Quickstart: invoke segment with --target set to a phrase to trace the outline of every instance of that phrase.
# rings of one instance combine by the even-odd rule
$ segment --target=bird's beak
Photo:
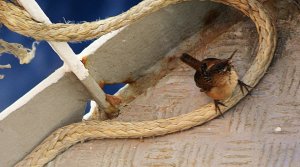
[[[228,59],[229,61],[232,60],[233,57],[237,51],[238,50],[235,50]]]

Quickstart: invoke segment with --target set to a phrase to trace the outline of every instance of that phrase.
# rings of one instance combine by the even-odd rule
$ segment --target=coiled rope
[[[36,166],[43,166],[53,159],[58,155],[76,143],[94,139],[115,138],[139,138],[144,137],[159,136],[188,129],[204,123],[218,116],[214,109],[213,104],[209,104],[189,113],[166,119],[160,119],[151,121],[133,122],[105,121],[88,121],[69,125],[57,130],[48,137],[28,155],[16,165],[17,167]],[[145,0],[121,15],[98,21],[79,24],[53,24],[49,25],[33,20],[27,12],[16,6],[3,0],[0,0],[0,22],[13,31],[39,40],[58,41],[78,41],[96,38],[107,33],[129,24],[142,17],[169,5],[186,1],[188,0]],[[243,78],[244,81],[254,87],[264,75],[272,59],[276,45],[276,33],[274,23],[265,8],[260,3],[255,0],[210,0],[212,1],[225,4],[233,7],[241,11],[252,19],[256,26],[259,36],[259,47],[257,55],[248,71]],[[237,102],[245,96],[237,89],[231,98],[226,101],[227,108],[221,108],[224,112],[237,103]]]

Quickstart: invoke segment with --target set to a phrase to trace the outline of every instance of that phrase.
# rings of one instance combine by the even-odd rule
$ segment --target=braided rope
[[[186,114],[180,115],[172,118],[155,120],[154,121],[132,122],[104,121],[88,121],[69,125],[57,130],[48,137],[28,155],[16,165],[17,167],[32,166],[42,166],[73,145],[79,142],[95,139],[112,138],[136,138],[158,136],[180,131],[185,130],[204,123],[218,116],[216,113],[212,104],[207,104],[199,109]],[[60,24],[46,25],[32,20],[28,13],[4,1],[0,1],[0,21],[12,30],[27,36],[40,40],[76,41],[96,38],[104,34],[128,24],[144,16],[168,5],[185,1],[183,0],[146,0],[121,15],[104,20],[89,23],[77,24]],[[253,86],[255,86],[265,73],[272,59],[276,45],[276,34],[275,27],[270,17],[267,12],[260,3],[255,0],[210,0],[212,1],[222,3],[233,7],[241,11],[252,19],[256,25],[257,30],[259,34],[259,47],[257,55],[252,65],[244,76],[243,80]],[[227,108],[222,108],[224,112],[229,109],[244,97],[238,88],[229,100],[226,101]]]
[[[38,22],[32,19],[30,15],[26,11],[21,8],[14,5],[14,4],[5,2],[4,0],[0,0],[0,19],[1,23],[11,30],[15,32],[19,33],[25,36],[31,37],[37,40],[58,41],[80,41],[94,39],[99,37],[114,30],[118,29],[127,25],[138,19],[156,11],[168,5],[177,3],[182,2],[188,0],[146,0],[135,6],[126,12],[117,16],[106,19],[93,22],[87,22],[80,24],[62,24],[60,23],[51,25]]]

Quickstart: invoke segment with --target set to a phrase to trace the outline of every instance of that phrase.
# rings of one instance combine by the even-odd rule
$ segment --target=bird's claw
[[[244,89],[242,88],[245,88],[248,94],[250,91],[249,89],[254,88],[244,83],[243,81],[239,80],[238,79],[238,83],[240,87],[240,89],[243,95],[244,95]]]
[[[221,105],[225,107],[228,107],[226,105],[218,100],[214,100],[215,108],[215,109],[218,114],[218,111],[223,118],[224,118],[223,112],[222,114],[220,107],[218,106]]]

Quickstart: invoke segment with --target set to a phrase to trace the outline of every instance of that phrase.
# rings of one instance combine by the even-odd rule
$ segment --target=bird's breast
[[[229,74],[225,76],[218,79],[218,84],[210,89],[210,91],[207,91],[206,94],[212,98],[216,100],[223,100],[229,98],[232,94],[234,90],[238,83],[238,76],[235,70],[231,70]]]

